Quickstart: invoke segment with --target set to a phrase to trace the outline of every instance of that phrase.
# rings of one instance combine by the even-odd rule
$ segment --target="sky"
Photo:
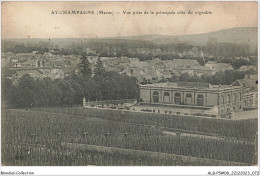
[[[227,2],[160,2],[2,2],[1,12],[2,24],[2,38],[77,38],[114,37],[140,35],[150,35],[154,34],[161,35],[184,35],[205,33],[225,29],[237,27],[258,27],[257,10],[257,2],[243,2],[239,1]],[[94,11],[94,14],[52,14],[53,11],[64,11],[62,10],[73,11]],[[159,12],[175,12],[175,14],[167,15],[155,15]],[[213,14],[205,14],[199,15],[194,13],[198,11],[202,12],[209,11]],[[107,14],[98,14],[99,11],[113,12],[113,15]],[[123,14],[123,11],[130,11],[132,14]],[[132,12],[142,12],[143,14],[135,15]],[[181,11],[186,14],[176,14]],[[194,14],[187,14],[188,10]],[[144,11],[149,13],[144,15]]]

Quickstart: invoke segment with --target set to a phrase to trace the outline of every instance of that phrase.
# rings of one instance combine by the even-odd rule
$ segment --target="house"
[[[245,75],[244,79],[248,79],[256,81],[258,80],[258,75]]]
[[[62,69],[49,69],[50,72],[45,76],[48,77],[54,80],[55,79],[62,79],[66,76],[65,75]],[[46,70],[45,72],[47,72]]]
[[[64,60],[62,59],[58,59],[53,61],[54,65],[56,68],[60,68],[65,66]]]
[[[11,81],[12,79],[13,84],[17,84],[19,79],[26,74],[29,74],[31,77],[36,78],[43,78],[44,76],[41,71],[40,71],[36,69],[31,69],[33,70],[16,70],[14,74],[11,77]]]
[[[72,67],[64,67],[59,70],[60,73],[58,73],[62,75],[63,73],[65,78],[66,77],[70,75],[74,70]]]
[[[96,50],[91,48],[85,48],[84,51],[88,54],[96,54]]]
[[[120,73],[122,72],[127,68],[123,65],[110,65],[108,69],[110,71],[114,71]]]
[[[180,66],[178,65],[183,66],[193,66],[191,65],[195,66],[199,66],[200,65],[198,61],[193,59],[173,59],[172,61],[174,65]]]
[[[122,57],[117,59],[118,60],[118,64],[122,65],[126,65],[129,64],[129,59],[126,57]]]
[[[161,74],[158,70],[150,69],[146,69],[142,72],[143,78],[144,78],[149,81],[151,82],[155,81],[159,81],[157,80],[161,79]]]
[[[29,59],[28,60],[20,64],[22,68],[23,67],[30,67],[28,68],[33,67],[37,67],[37,60],[33,60]]]
[[[139,59],[134,59],[130,60],[130,62],[129,64],[130,68],[138,68],[139,67],[139,63],[140,63]]]
[[[229,63],[218,63],[214,61],[210,61],[206,63],[205,66],[209,67],[212,71],[213,69],[213,73],[220,72],[218,71],[223,71],[223,72],[227,70],[234,70],[231,64]]]
[[[243,60],[249,61],[249,59],[250,58],[241,56],[239,57],[235,57],[235,61],[236,60],[244,59]]]
[[[144,70],[140,68],[128,68],[126,71],[127,75],[132,76],[136,78],[137,78],[138,82],[142,82],[143,80]]]
[[[214,71],[210,68],[207,66],[192,66],[188,69],[192,71],[192,75],[196,75],[195,74],[199,76],[204,75],[213,75]]]
[[[92,63],[96,64],[97,60],[98,60],[98,56],[88,56],[87,59],[88,59],[90,63]]]
[[[250,65],[246,66],[244,65],[242,66],[237,70],[240,71],[247,71],[251,69],[256,70],[258,69],[256,67],[252,65]]]

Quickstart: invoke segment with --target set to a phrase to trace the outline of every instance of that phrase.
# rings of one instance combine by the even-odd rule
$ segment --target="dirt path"
[[[252,110],[248,111],[244,111],[235,113],[234,116],[235,120],[240,120],[253,119],[257,119],[258,117],[258,110]]]

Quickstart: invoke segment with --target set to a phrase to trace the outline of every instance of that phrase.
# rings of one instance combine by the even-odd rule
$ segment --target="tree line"
[[[73,73],[63,79],[57,79],[53,80],[47,77],[42,79],[32,77],[28,74],[23,75],[18,81],[17,84],[13,84],[11,80],[5,77],[2,77],[2,98],[4,106],[17,108],[49,106],[70,106],[82,104],[83,97],[90,101],[101,100],[135,99],[139,99],[139,90],[136,78],[124,74],[120,75],[119,73],[105,70],[100,59],[99,58],[94,71],[90,69],[88,60],[84,54],[79,65],[78,64],[79,73]]]
[[[220,85],[218,84],[225,85],[229,85],[239,79],[244,79],[245,75],[256,75],[257,73],[257,71],[253,69],[251,69],[247,71],[229,70],[216,72],[214,75],[210,75],[204,74],[200,76],[195,73],[194,75],[191,75],[187,73],[182,73],[182,74],[178,76],[173,73],[171,78],[166,78],[156,81],[158,79],[154,77],[153,76],[152,80],[144,78],[142,82],[140,83],[143,85],[147,84],[151,84],[154,82],[198,82],[202,82],[209,83],[213,85]]]
[[[248,74],[256,74],[258,73],[254,70],[245,71],[230,70],[223,71],[216,72],[214,75],[208,75],[204,74],[200,76],[196,75],[197,74],[192,75],[192,76],[187,73],[184,73],[177,77],[174,75],[169,79],[169,81],[174,82],[178,81],[191,82],[202,82],[209,83],[214,85],[218,85],[220,84],[225,85],[229,85],[239,79],[244,79],[245,75]]]

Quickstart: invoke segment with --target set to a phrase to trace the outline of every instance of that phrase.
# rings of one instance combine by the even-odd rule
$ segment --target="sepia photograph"
[[[125,2],[79,1],[75,2],[65,1],[50,2],[44,1],[28,1],[20,2],[2,1],[1,8],[1,157],[1,166],[90,166],[164,166],[258,166],[258,1],[223,1],[215,2],[205,1],[195,2],[181,1]],[[246,171],[240,175],[258,175],[260,171]],[[213,175],[218,173],[209,169],[204,174]],[[20,171],[20,174],[30,175],[34,173]],[[6,170],[0,174],[13,174]]]

